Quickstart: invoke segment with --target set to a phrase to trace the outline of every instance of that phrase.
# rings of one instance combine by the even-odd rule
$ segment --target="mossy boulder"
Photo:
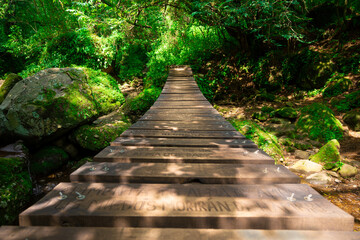
[[[333,78],[328,82],[326,87],[323,92],[323,96],[326,97],[331,97],[336,96],[343,93],[344,92],[349,90],[352,85],[352,81],[348,78],[346,77],[342,77],[339,75]]]
[[[110,145],[110,143],[116,139],[123,132],[131,125],[126,117],[122,113],[118,112],[114,112],[106,116],[101,117],[95,121],[91,124],[82,126],[76,130],[72,136],[72,139],[83,148],[94,151],[98,151]]]
[[[356,109],[355,109],[345,114],[343,119],[345,123],[349,126],[350,129],[356,131],[360,131],[360,108]]]
[[[62,149],[58,147],[54,146],[48,146],[44,148],[35,153],[32,157],[31,164],[30,166],[32,174],[37,175],[47,175],[58,169],[67,163],[69,159],[69,155]]]
[[[2,85],[0,87],[0,104],[1,104],[9,92],[15,85],[18,82],[22,80],[22,77],[16,74],[12,73],[10,73],[6,78]]]
[[[311,156],[310,157],[309,159],[314,162],[319,163],[334,163],[339,162],[341,161],[340,152],[339,153],[340,145],[339,143],[335,138],[327,143],[322,147],[319,150],[319,152]]]
[[[254,122],[253,121],[245,120],[243,121],[235,119],[230,120],[231,123],[235,128],[249,139],[253,141],[263,150],[277,161],[282,161],[284,158],[284,156],[280,146],[277,138],[273,134],[269,133]]]
[[[252,118],[258,120],[262,122],[267,120],[269,118],[269,114],[262,112],[255,112],[252,114]]]
[[[308,135],[310,139],[319,141],[326,142],[332,139],[341,139],[343,136],[343,127],[340,121],[336,119],[332,110],[323,104],[319,103],[313,103],[313,104],[306,106],[301,109],[301,113],[296,123],[296,127],[298,131],[302,132]]]
[[[88,122],[99,116],[110,112],[120,107],[125,100],[119,89],[115,80],[105,73],[85,68],[53,68],[41,71],[36,74],[17,83],[11,90],[0,106],[0,135],[1,139],[5,139],[20,138],[26,140],[31,144],[53,137],[61,135],[78,126]]]
[[[298,114],[298,113],[294,108],[290,107],[282,107],[284,108],[277,109],[275,112],[275,116],[281,118],[289,119],[291,120],[295,120],[297,118]]]
[[[14,220],[18,218],[18,214],[25,208],[28,203],[31,195],[32,189],[32,185],[31,181],[30,176],[27,170],[27,165],[24,159],[20,158],[0,158],[0,225],[12,224]]]
[[[132,98],[127,98],[127,100],[125,103],[122,108],[124,114],[128,116],[131,116],[133,121],[135,121],[149,109],[154,103],[157,99],[161,93],[161,88],[152,87],[151,88],[147,88],[142,91],[141,93],[136,96]]]

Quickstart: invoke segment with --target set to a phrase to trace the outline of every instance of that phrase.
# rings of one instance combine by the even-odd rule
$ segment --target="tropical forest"
[[[60,182],[67,182],[71,173],[85,163],[93,161],[93,157],[117,138],[148,111],[160,95],[168,77],[169,70],[176,66],[191,66],[195,81],[208,102],[239,132],[274,159],[300,177],[302,182],[311,186],[324,197],[355,218],[355,232],[360,230],[360,1],[356,0],[116,0],[0,0],[0,225],[18,225],[18,215],[49,192]]]

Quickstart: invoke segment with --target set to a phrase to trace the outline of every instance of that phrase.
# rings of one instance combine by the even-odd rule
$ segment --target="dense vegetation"
[[[308,149],[315,140],[322,143],[343,137],[343,124],[335,117],[335,113],[354,113],[349,119],[357,119],[360,105],[359,75],[360,55],[360,0],[243,0],[195,0],[83,0],[79,1],[59,0],[38,0],[30,1],[0,0],[0,79],[7,79],[0,90],[0,115],[11,100],[6,101],[6,96],[15,83],[49,68],[77,68],[84,72],[86,81],[76,96],[68,90],[68,95],[77,97],[67,101],[72,116],[66,110],[58,111],[54,99],[58,99],[58,92],[64,87],[57,82],[52,83],[40,90],[41,99],[35,103],[42,104],[39,112],[29,112],[35,120],[46,114],[55,117],[61,113],[62,119],[71,120],[81,117],[82,121],[67,127],[62,134],[70,132],[68,138],[49,133],[59,156],[66,156],[58,148],[66,149],[70,147],[63,141],[72,141],[84,149],[96,151],[106,146],[151,106],[159,95],[171,65],[191,65],[201,90],[210,102],[240,105],[253,101],[265,103],[261,110],[252,114],[252,119],[231,119],[232,124],[245,135],[253,140],[276,159],[282,161],[284,157],[283,150]],[[31,189],[25,165],[17,159],[12,161],[5,159],[0,161],[0,168],[9,175],[10,180],[0,184],[0,215],[6,216],[0,224],[14,220],[16,206],[7,206],[18,198],[17,206],[23,206],[26,193],[21,199],[18,195]],[[270,128],[265,129],[258,124],[266,121],[283,125],[291,129],[284,134],[274,134]],[[124,85],[140,85],[139,91],[125,99],[117,87]],[[45,166],[35,161],[33,171],[44,174],[54,166]],[[315,99],[315,103],[295,106],[288,102],[294,100]],[[115,110],[119,111],[105,120],[91,122],[98,117]],[[23,188],[12,194],[9,189],[19,182],[23,182]],[[348,126],[360,126],[356,121]],[[89,104],[81,105],[80,98]],[[46,153],[55,147],[47,146]],[[309,142],[303,143],[303,138],[308,138]],[[67,125],[60,121],[60,127]],[[0,138],[4,139],[0,128]],[[71,69],[68,74],[78,70]]]

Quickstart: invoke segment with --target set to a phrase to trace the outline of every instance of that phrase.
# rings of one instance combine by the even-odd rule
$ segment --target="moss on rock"
[[[94,151],[98,151],[110,145],[110,143],[120,136],[120,134],[126,130],[130,125],[129,121],[126,118],[122,113],[115,112],[100,118],[90,125],[86,125],[82,126],[76,130],[72,136],[75,141],[82,147],[86,149]]]
[[[23,159],[19,158],[0,158],[0,225],[11,224],[14,220],[18,218],[18,214],[21,212],[28,202],[31,195],[32,185],[29,173],[27,171],[27,164]]]
[[[339,153],[340,146],[339,142],[335,139],[333,139],[320,148],[319,152],[314,155],[310,156],[310,160],[317,163],[333,163],[340,162],[341,158],[340,157],[340,151]]]
[[[16,74],[12,73],[10,73],[6,78],[4,82],[0,87],[0,104],[1,104],[9,92],[14,86],[16,83],[22,80],[22,77]]]
[[[298,114],[298,113],[294,108],[290,107],[285,107],[281,108],[275,111],[275,116],[281,118],[290,119],[292,120],[297,118]]]
[[[125,100],[119,89],[115,80],[105,73],[86,68],[63,68],[61,69],[53,68],[41,71],[35,75],[27,78],[16,84],[9,93],[7,97],[0,106],[0,128],[5,129],[0,133],[10,139],[11,137],[24,139],[33,144],[54,135],[60,135],[80,125],[88,122],[100,115],[106,114],[120,107]]]
[[[277,161],[281,161],[284,157],[283,153],[280,146],[277,138],[273,135],[267,132],[254,122],[247,120],[242,121],[240,120],[233,119],[229,121],[235,128],[249,139],[253,141],[263,150]]]
[[[127,100],[123,106],[122,109],[125,115],[134,117],[135,118],[131,120],[137,120],[137,118],[144,114],[154,103],[157,99],[161,93],[161,88],[152,87],[150,88],[144,89],[140,94],[133,98]]]
[[[261,112],[256,112],[252,114],[252,118],[257,120],[262,121],[262,122],[267,120],[269,116],[269,114]]]
[[[323,104],[319,103],[313,103],[313,104],[306,106],[302,108],[300,116],[296,124],[297,130],[304,133],[308,135],[310,139],[326,142],[332,139],[341,139],[343,135],[343,127],[340,121],[336,119],[332,110]]]

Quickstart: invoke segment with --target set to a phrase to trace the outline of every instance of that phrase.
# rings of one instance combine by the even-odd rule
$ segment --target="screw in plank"
[[[263,171],[263,173],[266,173],[264,174],[268,173],[268,169],[266,167]]]
[[[280,167],[278,167],[276,171],[279,172],[280,172]]]
[[[59,195],[61,195],[57,198],[60,200],[65,200],[67,197],[67,195],[63,194],[60,190]]]
[[[85,199],[85,195],[83,195],[78,192],[75,193],[79,196],[76,197],[77,200],[81,200]]]
[[[310,202],[313,201],[312,196],[312,194],[310,194],[304,197],[305,200]]]
[[[106,163],[102,169],[103,171],[108,172],[110,170],[108,166],[107,165]]]
[[[287,197],[287,201],[288,200],[292,202],[296,201],[296,199],[294,197],[294,193],[292,193],[290,197]]]

